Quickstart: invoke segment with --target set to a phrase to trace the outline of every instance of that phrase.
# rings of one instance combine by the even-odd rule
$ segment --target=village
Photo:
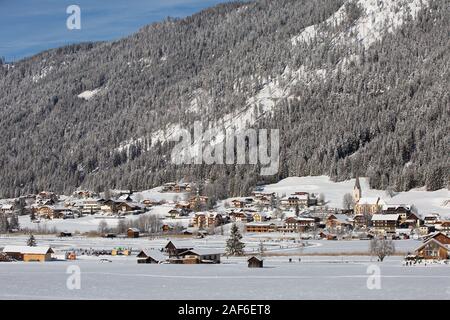
[[[64,259],[76,260],[81,255],[112,256],[123,255],[127,256],[134,255],[138,263],[205,264],[221,263],[221,256],[230,255],[225,245],[214,249],[196,248],[192,245],[175,245],[179,239],[208,239],[215,236],[222,236],[225,240],[235,227],[239,239],[243,236],[256,240],[253,249],[244,249],[237,255],[248,256],[249,266],[262,265],[263,255],[270,255],[270,241],[284,241],[300,251],[312,241],[351,241],[379,239],[390,240],[394,247],[396,241],[410,239],[418,241],[416,248],[405,253],[405,259],[416,262],[427,261],[448,261],[450,245],[450,221],[436,213],[419,213],[413,203],[389,204],[380,197],[365,197],[359,178],[356,178],[353,189],[343,195],[341,208],[329,207],[326,201],[327,189],[316,193],[299,190],[287,195],[264,191],[261,187],[256,188],[249,196],[227,199],[219,203],[211,204],[207,196],[201,195],[196,185],[189,183],[167,183],[156,190],[161,197],[156,199],[128,190],[100,195],[91,191],[79,190],[69,197],[46,191],[2,203],[0,210],[3,231],[12,237],[16,235],[37,233],[52,234],[61,239],[77,236],[101,237],[107,239],[142,239],[137,248],[117,247],[108,249],[84,250],[80,248],[64,249]],[[2,261],[51,261],[56,248],[29,246],[3,246]],[[97,221],[97,230],[85,233],[54,229],[38,229],[48,221],[75,221],[87,218]],[[145,239],[167,239],[167,243],[151,250],[145,247]],[[39,226],[37,229],[22,227],[20,221]],[[289,252],[273,254],[289,256]]]

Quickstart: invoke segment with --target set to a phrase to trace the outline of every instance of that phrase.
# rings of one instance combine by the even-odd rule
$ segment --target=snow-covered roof
[[[37,246],[33,247],[25,246],[15,246],[9,245],[11,246],[6,246],[3,248],[3,252],[6,253],[12,253],[33,254],[41,254],[54,253],[54,252],[50,247],[46,246]]]
[[[396,221],[399,219],[400,215],[396,214],[374,214],[372,217],[372,221]]]
[[[378,197],[362,197],[358,202],[358,204],[363,205],[375,205],[379,204],[380,198]]]
[[[169,257],[160,251],[155,249],[144,249],[137,255],[139,255],[142,253],[144,253],[146,257],[150,257],[158,261],[163,261],[167,259]]]
[[[386,210],[391,209],[397,210],[399,208],[404,208],[408,210],[412,209],[411,208],[411,205],[407,204],[385,204],[382,206],[382,210]]]
[[[202,256],[207,255],[218,255],[222,254],[217,250],[209,249],[193,249],[183,252],[182,255],[183,255],[187,253],[192,253],[196,255]]]

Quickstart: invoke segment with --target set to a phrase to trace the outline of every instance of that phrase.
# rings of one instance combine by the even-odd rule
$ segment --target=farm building
[[[251,268],[263,268],[263,260],[257,257],[253,256],[252,257],[248,259],[248,267]]]
[[[176,243],[170,240],[164,248],[164,251],[169,254],[170,257],[175,256],[175,257],[179,256],[182,253],[189,250],[191,250],[194,248],[182,244]]]
[[[135,228],[129,228],[127,231],[127,237],[130,238],[139,238],[140,234],[140,233],[139,229]]]
[[[37,246],[39,247],[19,246],[7,246],[3,248],[3,253],[4,253],[13,259],[26,262],[38,261],[39,262],[49,261],[52,259],[51,254],[55,252],[49,247]]]
[[[210,263],[215,264],[220,263],[220,258],[221,254],[216,251],[207,250],[203,249],[198,249],[192,250],[192,249],[184,252],[179,255],[183,258],[183,263],[188,264]]]
[[[168,256],[164,255],[161,251],[157,250],[149,250],[143,249],[137,256],[138,260],[137,261],[138,263],[153,264],[158,264],[166,261],[168,257]]]

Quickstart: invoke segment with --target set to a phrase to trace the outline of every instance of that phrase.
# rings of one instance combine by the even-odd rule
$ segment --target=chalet
[[[361,214],[358,214],[353,216],[353,226],[359,228],[367,228],[367,220],[365,216]]]
[[[253,256],[247,260],[248,264],[248,268],[263,268],[263,259]]]
[[[402,220],[406,220],[408,216],[412,213],[410,205],[402,204],[384,204],[382,207],[382,214],[399,214],[401,219]]]
[[[4,204],[0,206],[0,213],[6,214],[10,214],[13,213],[14,209],[14,205],[12,204]]]
[[[398,214],[374,214],[371,219],[373,226],[373,230],[377,233],[385,234],[388,233],[395,233],[395,232],[397,228],[400,224],[400,215]]]
[[[233,212],[229,214],[230,218],[233,222],[249,222],[252,220],[252,216],[251,214],[249,215],[245,213],[242,211],[236,211],[238,212]]]
[[[446,221],[440,221],[440,222],[436,224],[436,227],[439,231],[444,232],[450,232],[450,221],[448,220],[444,220]]]
[[[353,221],[350,221],[348,216],[343,214],[330,214],[327,218],[325,223],[327,228],[330,229],[351,229],[353,226]]]
[[[427,235],[436,231],[436,225],[434,224],[424,224],[419,227],[419,231],[421,235]]]
[[[290,217],[285,220],[285,221],[283,229],[284,232],[304,232],[311,228],[315,227],[315,219],[313,218],[297,217]]]
[[[130,238],[139,238],[140,234],[140,230],[136,228],[129,228],[127,231],[127,237]]]
[[[256,212],[252,214],[252,218],[254,222],[263,222],[269,220],[268,217],[268,215],[264,212]]]
[[[89,198],[84,200],[83,200],[80,205],[81,211],[84,214],[94,214],[102,210],[102,207],[101,203],[99,203],[97,199]]]
[[[285,207],[285,208],[294,207],[308,207],[309,199],[309,193],[304,193],[296,192],[298,193],[282,198],[281,201],[281,205]]]
[[[422,221],[419,215],[414,213],[409,213],[406,217],[405,219],[401,219],[401,223],[400,227],[403,228],[408,228],[413,229],[419,227],[422,223]]]
[[[429,224],[427,225],[434,224],[435,224],[439,222],[440,220],[440,215],[436,213],[431,213],[433,214],[427,214],[424,218],[424,224]]]
[[[254,191],[253,190],[252,195],[256,200],[259,200],[263,198],[267,198],[271,200],[275,198],[276,194],[273,192],[266,192],[258,191]]]
[[[220,258],[221,254],[216,251],[209,250],[203,249],[190,249],[179,254],[181,255],[184,264],[199,264],[201,263],[216,264],[220,263]]]
[[[245,202],[242,200],[234,199],[236,200],[232,200],[231,203],[234,208],[244,208],[245,206]]]
[[[53,219],[55,216],[55,211],[53,206],[45,205],[33,209],[36,215],[40,218],[49,219]]]
[[[197,212],[199,213],[195,213],[192,219],[192,226],[200,229],[208,227],[207,226],[207,213],[203,212]]]
[[[178,219],[189,216],[189,214],[190,210],[183,209],[177,208],[175,208],[168,211],[168,213],[169,217],[173,219]]]
[[[178,243],[172,242],[174,241],[169,241],[164,248],[164,251],[171,257],[179,257],[179,255],[183,252],[194,249],[191,247]]]
[[[76,198],[92,198],[97,196],[97,194],[95,192],[87,190],[78,190],[73,192],[73,197]]]
[[[209,212],[207,215],[207,226],[210,227],[217,227],[222,225],[225,223],[225,219],[222,214],[215,212]]]
[[[179,209],[188,210],[190,209],[190,203],[187,201],[180,201],[176,203],[175,208]]]
[[[164,262],[167,260],[168,256],[164,255],[161,251],[157,250],[141,250],[137,256],[138,260],[137,259],[137,263],[142,264],[159,264]]]
[[[3,248],[3,252],[11,258],[17,260],[27,262],[37,261],[38,262],[50,261],[52,259],[51,254],[54,253],[53,249],[49,247],[39,246],[34,247],[24,246],[7,246]]]
[[[41,191],[36,197],[36,203],[40,203],[43,204],[45,200],[52,200],[53,203],[55,203],[58,201],[58,197],[55,193],[47,191]]]
[[[380,197],[363,197],[359,199],[354,208],[355,215],[356,214],[369,214],[371,215],[379,213],[382,211],[382,208],[385,203]]]
[[[425,238],[423,244],[415,250],[416,256],[420,258],[427,259],[445,260],[449,259],[450,243],[450,238],[441,232],[437,232]]]
[[[261,233],[276,232],[280,229],[282,228],[283,224],[281,221],[275,221],[271,222],[255,222],[247,223],[245,226],[245,231],[251,233]]]
[[[196,197],[191,197],[189,200],[191,210],[199,206],[203,206],[207,204],[209,198],[205,196],[194,196]]]

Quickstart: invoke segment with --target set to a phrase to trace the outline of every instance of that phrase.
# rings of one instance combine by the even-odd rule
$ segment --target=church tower
[[[353,196],[355,203],[358,203],[361,198],[362,192],[359,179],[359,176],[356,177],[355,185],[353,189]]]

